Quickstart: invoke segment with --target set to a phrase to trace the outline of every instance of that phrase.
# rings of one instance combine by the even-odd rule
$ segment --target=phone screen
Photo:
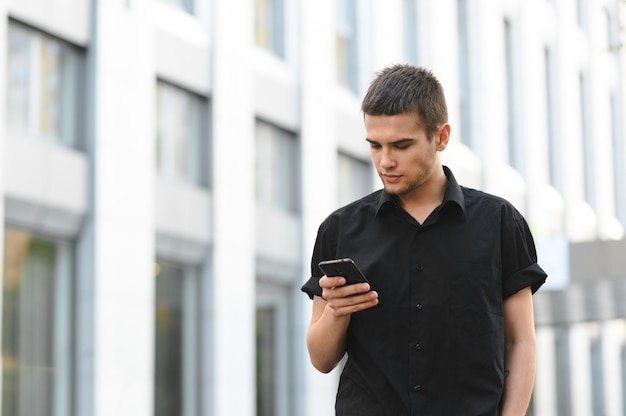
[[[369,282],[364,275],[358,268],[353,260],[349,258],[345,258],[341,259],[337,259],[319,262],[318,266],[325,275],[330,277],[341,276],[346,279],[346,284],[369,283]]]

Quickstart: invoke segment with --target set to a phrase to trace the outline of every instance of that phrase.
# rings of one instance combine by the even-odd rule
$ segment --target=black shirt
[[[380,190],[333,212],[320,226],[311,262],[311,277],[301,289],[311,297],[322,294],[318,282],[322,274],[317,265],[319,261],[351,256],[379,294],[380,306],[352,314],[347,334],[347,361],[342,373],[336,400],[337,416],[426,415],[497,415],[504,384],[504,331],[503,300],[529,285],[535,293],[547,276],[537,263],[534,243],[526,222],[520,213],[504,199],[475,190],[459,186],[449,169],[444,167],[448,183],[442,203],[421,225],[397,204],[394,196]]]

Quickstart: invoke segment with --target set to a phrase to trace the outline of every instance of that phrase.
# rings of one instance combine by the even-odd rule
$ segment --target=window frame
[[[14,19],[9,19],[8,25],[7,78],[7,131],[10,135],[18,137],[23,136],[33,137],[57,143],[70,148],[81,149],[85,148],[85,95],[80,91],[85,91],[86,79],[86,58],[84,49],[67,41]],[[58,132],[48,133],[42,131],[42,118],[44,102],[41,79],[43,78],[42,67],[45,63],[40,52],[45,47],[58,48],[58,84],[55,92],[59,95],[49,107],[58,107],[58,115],[51,120],[57,123]],[[25,65],[28,69],[28,75],[26,76],[23,109],[27,114],[19,117],[25,117],[24,126],[18,126],[13,123],[12,110],[17,107],[10,102],[12,94],[15,90],[17,84],[12,81],[11,74],[25,72],[12,68],[11,40],[14,32],[24,37],[28,48],[25,52]],[[45,79],[57,79],[49,76]]]
[[[210,104],[207,98],[161,78],[157,78],[155,85],[155,112],[156,116],[155,137],[155,168],[158,175],[167,178],[178,180],[201,187],[209,187],[210,181],[210,154],[209,125],[210,120],[209,113]],[[176,131],[175,116],[181,114],[191,118],[182,123],[186,129],[183,133],[187,137],[183,137],[185,158],[184,166],[179,166],[181,140],[176,138],[182,132]],[[171,111],[174,105],[183,105],[187,111],[183,110],[177,112]]]
[[[301,197],[299,190],[301,164],[300,159],[300,143],[299,138],[296,134],[273,123],[257,118],[255,122],[255,182],[255,199],[257,203],[292,214],[299,214],[301,210]],[[276,155],[276,149],[282,149],[281,153]]]
[[[337,80],[339,84],[356,94],[359,92],[359,83],[358,60],[359,51],[358,40],[358,22],[357,18],[358,8],[358,4],[356,0],[337,0],[336,37],[336,60]]]
[[[7,225],[4,230],[4,242],[3,265],[7,268],[7,250],[10,250],[7,233],[12,232],[21,233],[28,239],[53,245],[54,255],[52,276],[54,293],[51,295],[53,304],[52,335],[50,358],[54,366],[54,374],[51,389],[52,412],[53,416],[72,416],[75,385],[75,355],[76,323],[75,312],[77,308],[74,288],[76,281],[74,241],[49,236],[24,228],[11,225]],[[5,300],[5,295],[7,273],[5,268],[2,283],[2,323],[3,333],[7,330],[6,319]],[[4,399],[6,384],[5,379],[5,367],[3,363],[2,370],[2,407],[7,403]],[[18,409],[22,408],[21,401],[33,402],[27,391],[26,397],[17,397]],[[4,341],[2,347],[2,358],[4,363]],[[17,392],[22,388],[19,382]],[[8,339],[3,335],[1,339]]]
[[[274,309],[273,325],[276,330],[276,338],[273,342],[275,347],[272,353],[276,358],[273,363],[273,373],[276,377],[276,384],[273,390],[274,416],[288,416],[292,414],[292,408],[294,404],[290,399],[293,395],[290,377],[293,373],[293,368],[291,364],[293,360],[289,359],[292,355],[289,332],[291,313],[287,286],[262,282],[257,279],[256,298],[256,314],[261,309]],[[258,367],[259,352],[258,350],[256,354]],[[258,334],[257,321],[254,332]],[[257,378],[260,373],[257,367]],[[259,404],[257,396],[256,406]],[[259,344],[254,344],[256,349]]]
[[[371,160],[354,156],[340,150],[337,153],[337,206],[343,206],[367,195],[373,191],[373,168]],[[342,163],[349,167],[348,177],[343,175]],[[357,180],[362,178],[366,178],[361,181]],[[357,182],[360,182],[357,187],[356,184]]]
[[[285,7],[284,0],[255,0],[255,44],[260,47],[271,52],[283,60],[285,57],[285,31],[286,27],[285,20]]]
[[[181,316],[180,329],[181,335],[180,344],[181,360],[176,364],[181,372],[180,398],[182,409],[176,409],[181,412],[181,416],[195,416],[200,414],[202,389],[201,384],[202,379],[200,370],[202,359],[201,352],[202,328],[201,323],[200,296],[201,274],[198,268],[173,261],[157,258],[155,265],[155,316],[154,320],[155,330],[155,351],[154,372],[155,376],[153,382],[155,390],[154,402],[156,414],[159,397],[157,393],[158,375],[158,367],[161,363],[158,354],[158,292],[158,278],[164,267],[177,271],[177,276],[167,276],[171,279],[178,279],[182,280],[180,288],[180,312]]]

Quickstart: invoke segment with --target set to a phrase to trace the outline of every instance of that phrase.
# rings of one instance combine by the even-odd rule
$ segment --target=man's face
[[[385,188],[388,193],[404,197],[409,197],[419,191],[420,187],[428,182],[436,168],[441,167],[437,151],[444,150],[447,140],[441,140],[438,135],[429,140],[415,112],[406,112],[395,115],[365,115],[366,140],[370,143],[371,157]]]

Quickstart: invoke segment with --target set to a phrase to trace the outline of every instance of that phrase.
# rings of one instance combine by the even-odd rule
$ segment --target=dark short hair
[[[415,111],[430,139],[442,124],[447,123],[448,117],[447,106],[442,86],[432,72],[424,68],[406,64],[397,64],[385,68],[377,73],[370,85],[362,102],[361,109],[365,115],[394,115],[406,112]]]

